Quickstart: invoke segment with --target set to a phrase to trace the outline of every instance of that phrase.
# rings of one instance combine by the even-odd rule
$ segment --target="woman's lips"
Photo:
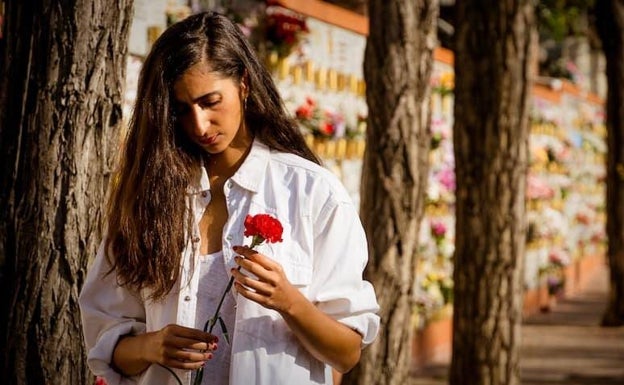
[[[213,134],[215,135],[208,136],[204,136],[198,139],[198,142],[203,145],[209,145],[215,142],[218,136],[218,134]]]

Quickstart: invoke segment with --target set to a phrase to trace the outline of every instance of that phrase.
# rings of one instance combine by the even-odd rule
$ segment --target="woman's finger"
[[[273,288],[271,284],[263,281],[254,279],[244,274],[237,269],[232,269],[231,272],[236,282],[245,287],[253,290],[257,292],[262,295],[269,296],[271,295]]]
[[[211,334],[198,329],[186,327],[174,324],[171,324],[162,329],[162,332],[166,341],[169,338],[184,338],[192,340],[199,342],[204,342],[209,344],[218,342],[218,338]]]
[[[187,370],[196,370],[205,365],[205,361],[189,361],[187,362],[178,360],[174,358],[169,358],[164,360],[161,364],[170,368],[180,369]]]
[[[261,280],[266,280],[269,275],[269,271],[259,264],[252,261],[248,259],[240,257],[241,256],[237,256],[233,259],[235,259],[235,263],[239,265],[243,269],[256,276]]]
[[[188,363],[205,362],[213,357],[213,353],[209,352],[203,352],[195,351],[180,349],[169,349],[168,348],[166,358]]]
[[[273,304],[271,302],[270,297],[266,296],[254,291],[250,290],[241,284],[236,281],[234,284],[236,291],[244,297],[263,306],[270,308],[273,308]]]
[[[247,259],[258,264],[267,270],[275,270],[282,267],[281,265],[270,258],[246,246],[235,246],[233,249],[234,251],[242,256]]]
[[[212,342],[208,343],[203,341],[199,341],[195,339],[191,339],[184,337],[173,336],[165,342],[166,344],[174,348],[179,349],[186,349],[198,351],[205,351],[207,350],[212,351],[217,349],[218,345],[216,342]]]

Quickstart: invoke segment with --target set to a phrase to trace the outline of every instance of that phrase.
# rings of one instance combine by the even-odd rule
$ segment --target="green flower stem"
[[[212,333],[214,327],[219,319],[222,327],[225,338],[227,339],[228,333],[224,323],[220,317],[220,310],[224,301],[226,295],[231,289],[233,285],[234,278],[232,275],[221,297],[217,307],[213,316],[211,319],[207,320],[203,328],[204,332]],[[203,377],[203,366],[197,370],[197,374],[193,383],[193,385],[200,385],[202,381]],[[252,249],[264,241],[264,238],[258,235],[253,235],[252,242],[250,248]],[[241,268],[240,266],[236,268],[239,272]]]
[[[220,316],[220,310],[227,294],[232,289],[234,278],[232,275],[222,295],[212,318],[206,321],[202,330],[211,334],[215,324],[219,321],[223,330],[222,331],[227,341],[228,338],[228,333],[224,323]],[[261,235],[254,235],[250,247],[252,249],[266,240]],[[203,378],[203,371],[204,367],[197,369],[197,373],[193,382],[193,385],[200,385]],[[175,373],[168,367],[161,365],[161,366],[169,371],[175,378],[178,384],[182,385],[181,381]],[[240,266],[236,268],[239,272],[241,268]]]
[[[220,318],[220,310],[224,301],[225,297],[230,290],[233,284],[234,278],[235,277],[231,276],[227,286],[223,293],[213,316],[211,319],[207,320],[204,326],[203,331],[212,334],[212,331],[216,323],[218,318]],[[200,385],[202,381],[203,377],[203,371],[204,367],[202,367],[197,370],[197,373],[193,385]],[[223,330],[223,332],[227,337],[227,330]],[[236,269],[240,271],[240,266]],[[222,322],[222,328],[224,325]]]
[[[223,303],[226,295],[230,290],[233,285],[233,283],[234,277],[232,276],[229,281],[227,286],[219,302],[215,312],[213,316],[214,317],[209,320],[207,320],[205,324],[203,329],[205,332],[212,333],[213,328],[216,323],[217,318],[219,317],[219,313]],[[240,270],[240,267],[238,267],[237,270]]]

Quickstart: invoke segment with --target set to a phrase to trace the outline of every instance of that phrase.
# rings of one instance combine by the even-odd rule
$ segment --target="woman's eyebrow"
[[[199,102],[208,97],[217,96],[221,96],[221,92],[217,90],[218,91],[212,91],[205,94],[203,94],[191,100],[191,104],[194,104]],[[179,104],[188,104],[184,101],[182,101],[176,98],[175,97],[174,102],[174,103]]]
[[[221,92],[217,90],[218,91],[212,91],[205,94],[199,96],[192,100],[193,103],[195,103],[199,102],[204,99],[208,97],[217,96],[221,96]]]

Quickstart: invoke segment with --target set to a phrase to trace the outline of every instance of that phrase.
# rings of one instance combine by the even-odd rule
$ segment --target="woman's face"
[[[180,125],[189,138],[210,154],[216,154],[221,153],[231,147],[245,148],[251,144],[251,135],[242,121],[242,101],[245,90],[241,88],[240,84],[231,78],[224,78],[215,72],[211,72],[205,63],[199,63],[190,68],[174,84],[174,111]]]

